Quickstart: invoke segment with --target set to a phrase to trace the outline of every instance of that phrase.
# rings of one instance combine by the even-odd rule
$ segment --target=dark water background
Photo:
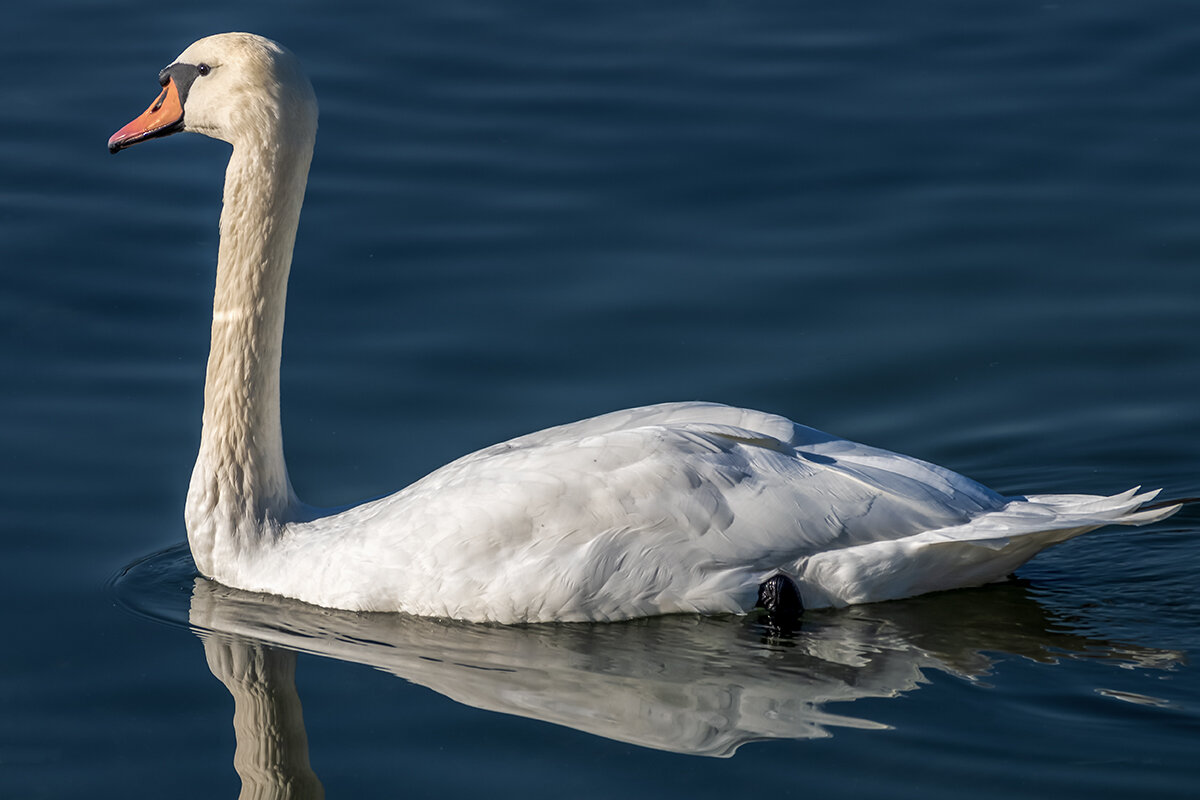
[[[330,797],[959,797],[1194,797],[1200,782],[1200,516],[1193,508],[1151,528],[1105,530],[1050,551],[1021,570],[1018,584],[814,615],[793,638],[772,639],[752,620],[661,620],[622,626],[554,626],[514,630],[326,613],[196,583],[179,550],[126,566],[183,540],[181,509],[197,439],[225,145],[184,135],[109,157],[104,140],[154,98],[157,71],[200,35],[241,28],[278,38],[305,60],[322,104],[321,127],[291,282],[282,407],[291,477],[307,501],[330,505],[391,491],[460,454],[522,432],[620,407],[674,399],[709,399],[772,410],[814,426],[942,463],[1006,492],[1115,492],[1140,483],[1174,496],[1200,494],[1200,7],[1188,2],[688,2],[213,3],[46,2],[7,9],[0,31],[0,575],[0,794],[6,797],[216,797],[321,783]],[[276,705],[237,728],[244,742],[235,764],[234,704],[258,692]],[[265,771],[249,754],[269,734],[291,755]]]

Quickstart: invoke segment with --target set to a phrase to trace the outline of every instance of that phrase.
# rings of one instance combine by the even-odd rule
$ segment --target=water
[[[950,466],[1003,491],[1115,492],[1140,483],[1176,496],[1200,494],[1200,253],[1198,11],[1186,3],[974,4],[642,3],[236,4],[219,1],[185,7],[55,2],[10,11],[0,32],[0,242],[3,403],[0,558],[6,642],[0,662],[0,789],[8,797],[231,796],[285,774],[332,797],[409,796],[886,796],[1193,796],[1200,773],[1200,602],[1192,569],[1200,555],[1196,509],[1146,529],[1101,531],[1041,555],[1010,585],[811,616],[793,636],[773,636],[754,619],[666,619],[623,625],[502,629],[322,612],[197,581],[183,552],[181,509],[197,438],[224,145],[183,135],[108,157],[103,142],[154,97],[156,71],[199,35],[239,28],[277,37],[305,59],[322,103],[321,127],[290,290],[282,407],[290,470],[302,497],[330,505],[388,492],[460,454],[511,435],[623,406],[693,397],[749,405]],[[288,744],[273,773],[254,766],[252,744],[271,732]]]

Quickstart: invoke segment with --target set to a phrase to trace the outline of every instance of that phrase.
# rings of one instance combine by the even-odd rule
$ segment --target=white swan
[[[676,403],[626,410],[523,436],[465,456],[391,496],[332,513],[302,505],[291,487],[284,461],[279,414],[279,372],[286,286],[317,125],[316,97],[297,59],[280,45],[258,36],[235,32],[198,40],[159,74],[163,90],[148,110],[109,139],[110,151],[181,130],[203,133],[234,145],[226,177],[201,443],[186,503],[187,536],[197,567],[204,574],[232,587],[287,596],[320,606],[499,622],[611,620],[670,613],[739,613],[754,607],[764,581],[811,608],[892,599],[999,580],[1045,547],[1109,523],[1144,524],[1172,514],[1176,507],[1138,509],[1157,494],[1051,495],[1007,498],[944,468],[828,435],[767,413],[702,403]]]

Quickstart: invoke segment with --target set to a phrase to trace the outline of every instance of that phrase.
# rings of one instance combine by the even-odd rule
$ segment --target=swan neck
[[[280,367],[287,283],[315,134],[315,124],[311,135],[296,135],[296,128],[286,129],[290,137],[266,136],[256,142],[236,143],[226,172],[210,350],[206,375],[201,445],[188,496],[186,515],[189,538],[199,570],[221,580],[219,565],[237,563],[248,549],[274,535],[298,505],[285,466],[280,417]]]

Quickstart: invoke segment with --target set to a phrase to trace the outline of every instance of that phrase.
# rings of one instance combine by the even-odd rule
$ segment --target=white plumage
[[[610,620],[666,613],[738,613],[753,608],[760,583],[778,573],[793,579],[806,608],[876,601],[999,580],[1045,547],[1108,523],[1141,524],[1164,518],[1176,508],[1137,509],[1157,492],[1005,498],[955,472],[911,458],[847,441],[766,413],[706,403],[677,403],[627,410],[533,433],[463,457],[393,495],[334,513],[312,509],[295,498],[283,459],[278,390],[286,283],[316,128],[316,99],[295,57],[271,41],[247,34],[222,34],[192,44],[163,74],[164,90],[156,104],[110,139],[112,151],[180,129],[202,132],[234,144],[226,182],[202,439],[186,508],[189,542],[201,572],[236,588],[284,595],[322,606],[503,622]]]

